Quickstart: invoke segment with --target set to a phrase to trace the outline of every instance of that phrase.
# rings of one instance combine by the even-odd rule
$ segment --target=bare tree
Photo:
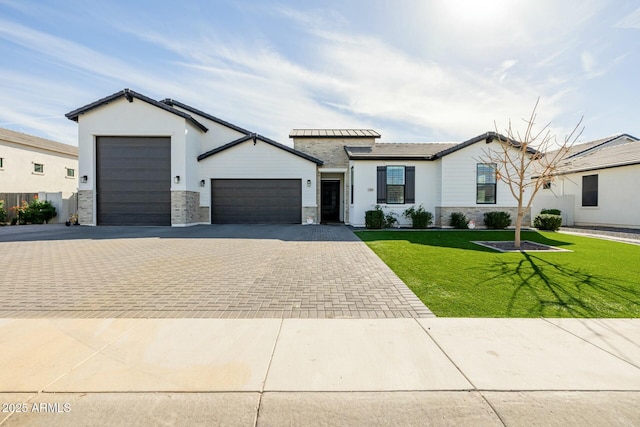
[[[529,209],[538,191],[555,180],[557,170],[584,129],[581,125],[583,118],[581,118],[570,134],[566,135],[562,143],[558,143],[556,136],[551,134],[550,123],[536,131],[537,110],[539,102],[539,97],[529,118],[522,119],[526,125],[523,134],[514,130],[510,119],[504,134],[500,134],[495,123],[496,134],[500,142],[495,150],[491,147],[484,149],[480,162],[496,164],[497,179],[506,183],[518,205],[515,227],[515,236],[514,245],[518,250],[521,245],[521,230],[523,218]]]

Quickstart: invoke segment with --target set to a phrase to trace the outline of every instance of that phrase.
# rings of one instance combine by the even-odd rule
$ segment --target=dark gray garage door
[[[272,223],[301,223],[301,179],[215,179],[211,181],[212,223],[217,224]]]
[[[99,225],[171,225],[171,164],[170,137],[98,137],[96,145],[97,189],[97,220]]]

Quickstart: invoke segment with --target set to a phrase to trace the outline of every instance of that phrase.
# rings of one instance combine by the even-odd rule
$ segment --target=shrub
[[[4,208],[4,200],[0,200],[0,223],[4,223],[6,220],[6,211]]]
[[[384,222],[384,215],[381,210],[375,209],[377,210],[370,210],[365,212],[365,224],[366,228],[371,229],[379,229],[383,228]]]
[[[546,214],[541,214],[539,215],[535,216],[533,226],[541,230],[557,231],[560,227],[562,223],[562,218],[560,215]]]
[[[394,224],[398,222],[396,215],[394,212],[384,213],[384,228],[390,228],[394,226]]]
[[[466,217],[462,212],[452,212],[450,218],[450,224],[453,228],[460,229],[468,229],[469,220]]]
[[[427,228],[433,221],[433,216],[431,212],[425,210],[422,203],[417,209],[413,206],[407,209],[402,213],[405,218],[411,218],[412,223],[412,227],[420,229]]]
[[[557,215],[561,215],[561,210],[557,209],[542,209],[540,213],[543,214]]]
[[[16,207],[16,212],[18,216],[20,224],[30,223],[35,224],[41,224],[47,222],[56,216],[56,210],[50,201],[39,201],[37,199],[28,204],[24,200],[20,207]]]
[[[492,229],[504,229],[510,225],[512,221],[509,213],[502,211],[497,211],[495,212],[488,212],[484,213],[484,221],[487,228]]]

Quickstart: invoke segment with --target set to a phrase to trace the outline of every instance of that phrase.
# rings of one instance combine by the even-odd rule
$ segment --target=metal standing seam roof
[[[291,129],[289,136],[291,138],[368,138],[380,138],[381,136],[379,133],[371,129]]]
[[[68,155],[78,158],[78,147],[50,140],[27,134],[11,130],[4,128],[0,128],[0,140],[15,144],[22,145]]]
[[[65,114],[67,118],[74,121],[78,121],[78,117],[83,114],[103,105],[105,105],[117,99],[124,97],[130,102],[135,98],[148,103],[154,106],[181,117],[185,119],[204,132],[208,132],[208,129],[188,114],[180,110],[174,108],[164,103],[160,102],[141,94],[127,88],[125,89],[91,103]]]
[[[242,137],[216,148],[206,152],[198,156],[196,160],[200,161],[242,143],[253,139],[261,141],[300,157],[315,163],[321,166],[324,162],[321,160],[307,154],[284,145],[263,136],[253,133]]]

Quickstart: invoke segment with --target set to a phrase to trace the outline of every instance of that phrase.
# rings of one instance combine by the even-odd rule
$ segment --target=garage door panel
[[[171,220],[171,152],[170,137],[98,137],[96,145],[98,225],[171,225]]]
[[[301,223],[301,180],[297,179],[238,179],[234,180],[226,179],[214,180],[211,185],[212,197],[212,223]]]

